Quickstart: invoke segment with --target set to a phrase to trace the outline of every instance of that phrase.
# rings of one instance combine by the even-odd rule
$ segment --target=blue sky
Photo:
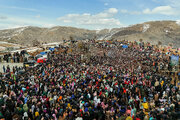
[[[180,0],[0,0],[0,29],[15,28],[17,27],[28,26],[51,27],[56,26],[69,26],[83,28],[88,29],[92,29],[117,28],[122,27],[134,24],[141,23],[149,21],[162,20],[180,20]]]

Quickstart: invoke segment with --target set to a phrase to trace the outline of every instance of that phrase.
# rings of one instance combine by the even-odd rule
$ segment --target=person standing
[[[15,70],[16,72],[14,65],[13,67],[13,73],[15,73]]]
[[[13,56],[13,62],[15,63],[16,62],[15,59],[15,53]]]
[[[6,70],[6,69],[4,65],[3,66],[3,71],[5,74]]]
[[[176,86],[176,77],[174,80],[174,86]]]
[[[19,64],[20,60],[19,56],[17,56],[17,57],[17,61]]]
[[[0,56],[0,63],[3,61],[2,56]]]
[[[6,72],[8,72],[6,73],[10,72],[10,68],[8,64]]]

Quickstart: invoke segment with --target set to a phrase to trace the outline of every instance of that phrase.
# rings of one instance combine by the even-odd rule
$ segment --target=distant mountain
[[[96,31],[87,30],[83,29],[81,29],[70,27],[59,27],[59,26],[51,28],[43,28],[28,26],[30,27],[26,27],[18,28],[14,29],[0,30],[0,41],[3,41],[15,43],[26,45],[31,45],[35,42],[45,43],[45,42],[49,43],[52,42],[56,42],[61,41],[64,39],[69,39],[71,35],[76,41],[76,39],[81,40],[89,38],[93,38],[96,33]]]
[[[16,43],[24,45],[32,45],[35,43],[45,43],[57,42],[61,41],[65,39],[68,40],[71,35],[75,40],[79,40],[92,39],[96,37],[96,39],[101,40],[117,39],[122,40],[127,40],[134,41],[134,40],[138,41],[139,39],[143,39],[143,41],[152,43],[153,44],[157,44],[159,40],[163,45],[167,45],[170,43],[172,43],[174,47],[178,48],[179,46],[180,48],[180,25],[178,22],[174,21],[155,21],[151,22],[148,22],[140,24],[133,25],[128,27],[98,30],[92,30],[82,29],[70,27],[63,27],[59,26],[51,28],[43,28],[28,26],[30,27],[24,27],[13,29],[0,30],[0,41],[4,41],[12,43]]]
[[[136,41],[140,40],[138,39],[143,39],[143,41],[153,43],[151,44],[156,44],[160,41],[162,44],[163,45],[168,45],[169,43],[173,44],[173,47],[178,48],[180,48],[180,25],[178,22],[174,21],[155,21],[153,22],[148,22],[141,24],[134,25],[129,27],[127,27],[121,30],[112,36],[111,38],[118,39],[123,39],[131,41],[137,40]]]

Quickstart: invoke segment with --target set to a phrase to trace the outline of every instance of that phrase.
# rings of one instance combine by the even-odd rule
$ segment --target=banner
[[[128,48],[128,45],[123,45],[122,48]]]
[[[54,48],[49,48],[49,50],[54,51],[56,49]]]
[[[179,64],[179,56],[172,55],[171,58],[171,65],[174,66],[178,66]]]
[[[47,53],[45,52],[40,52],[41,55],[45,55]]]

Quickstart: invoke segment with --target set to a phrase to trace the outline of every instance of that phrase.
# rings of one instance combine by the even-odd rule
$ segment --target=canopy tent
[[[128,48],[128,45],[123,45],[122,48]]]
[[[42,52],[39,54],[43,55],[48,54],[46,52]]]
[[[56,49],[54,48],[49,48],[49,50],[54,51]]]

